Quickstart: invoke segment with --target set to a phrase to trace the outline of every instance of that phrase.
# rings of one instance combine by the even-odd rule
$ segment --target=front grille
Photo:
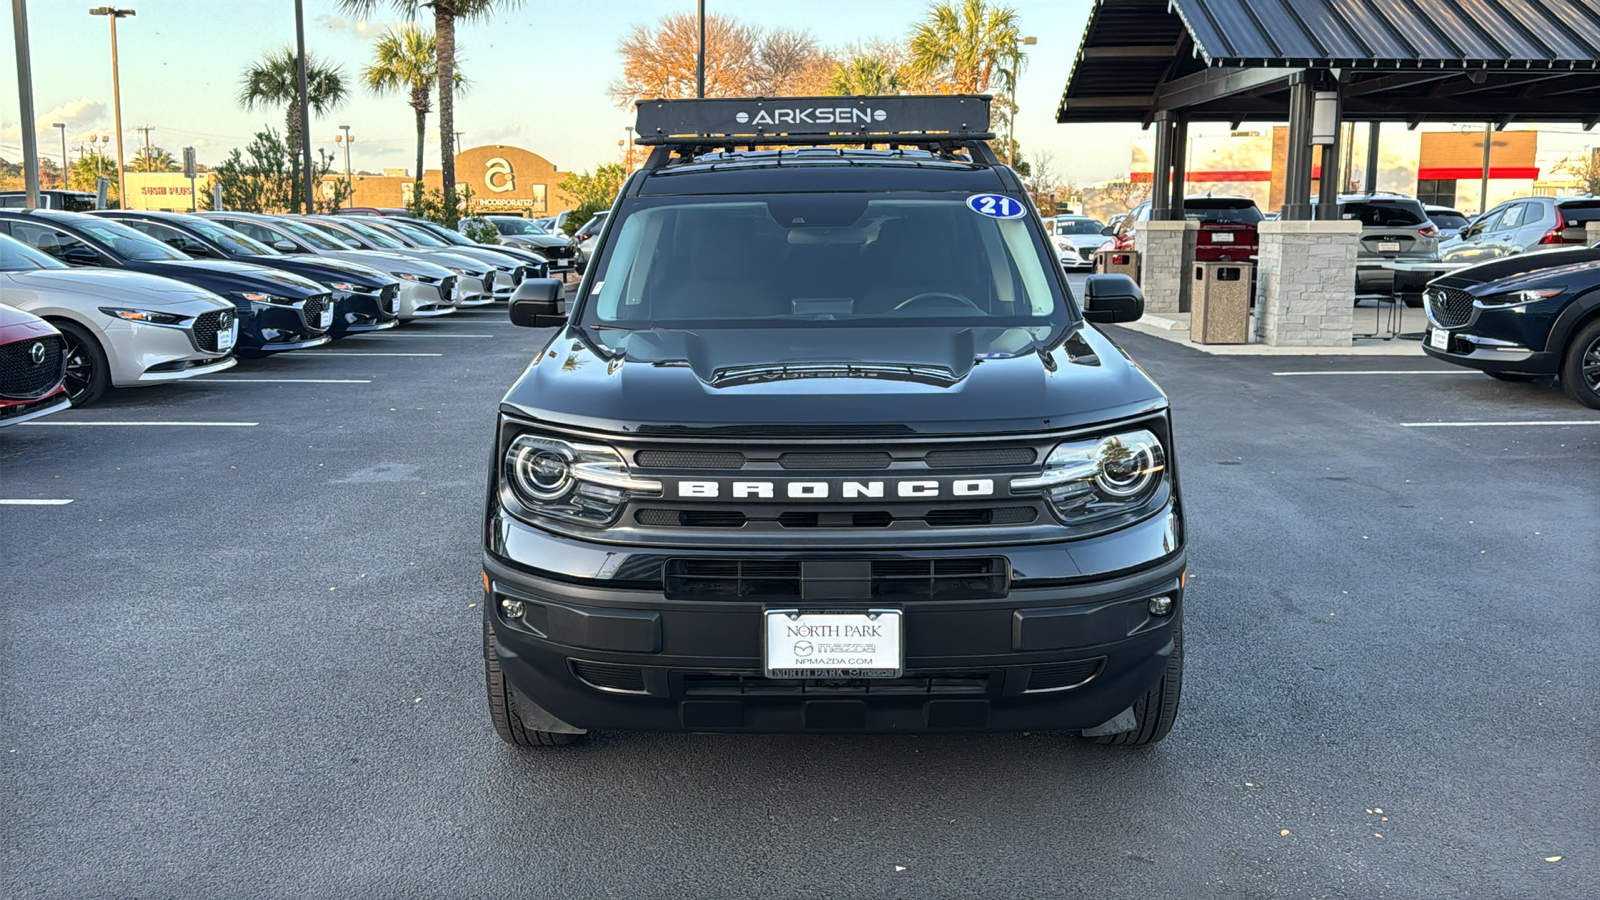
[[[1037,521],[1038,511],[1033,507],[1014,506],[1010,507],[959,507],[929,510],[921,515],[898,515],[887,510],[824,510],[792,509],[781,512],[773,519],[753,519],[743,511],[722,509],[676,509],[644,508],[635,512],[634,519],[638,524],[652,527],[739,528],[753,521],[775,522],[784,529],[817,528],[886,528],[897,523],[920,523],[931,528],[974,527],[993,525],[1024,525]]]
[[[642,669],[638,667],[574,660],[569,660],[574,674],[589,685],[598,689],[636,693],[644,693],[646,689]]]
[[[892,458],[888,452],[786,452],[779,457],[779,465],[785,469],[801,469],[812,470],[825,469],[848,470],[884,469],[890,466]]]
[[[325,295],[318,295],[307,299],[302,306],[302,311],[308,328],[315,330],[322,330],[321,317],[324,305],[331,300]]]
[[[873,560],[867,568],[871,599],[889,601],[998,599],[1006,596],[1009,589],[1009,564],[1003,557]],[[805,563],[795,560],[750,560],[672,559],[664,567],[664,592],[667,599],[710,600],[730,599],[788,601],[802,600],[807,576]],[[818,580],[835,580],[830,575]]]
[[[747,460],[741,452],[712,452],[657,450],[642,450],[637,453],[635,458],[638,465],[648,468],[729,469],[741,469]]]
[[[379,293],[379,306],[384,313],[394,315],[398,313],[399,305],[398,297],[399,285],[392,283],[384,286]]]
[[[1473,306],[1473,296],[1466,291],[1449,288],[1430,288],[1427,292],[1428,311],[1432,319],[1440,326],[1446,328],[1454,328],[1466,324],[1471,315]]]
[[[1033,666],[1026,688],[1027,692],[1059,690],[1084,684],[1096,675],[1104,661],[1104,657]]]
[[[976,468],[1028,466],[1036,461],[1038,453],[1032,446],[935,450],[925,452],[919,459],[928,468]],[[889,469],[897,457],[886,451],[826,452],[788,451],[775,456],[778,466],[788,470],[826,470],[851,471]],[[736,451],[719,451],[639,450],[635,456],[636,463],[644,468],[737,470],[762,461]],[[918,462],[916,455],[900,456],[903,462]]]
[[[61,338],[55,334],[13,342],[0,347],[0,395],[9,399],[29,400],[44,396],[61,382],[66,366]],[[36,361],[34,346],[42,346]]]
[[[225,330],[231,329],[234,316],[233,311],[221,310],[200,314],[195,320],[192,327],[196,342],[200,349],[207,352],[218,352],[218,335]]]
[[[454,295],[457,278],[454,276],[442,279],[439,283],[440,296],[443,300],[448,302]]]
[[[554,246],[540,248],[537,252],[541,255],[549,259],[564,259],[569,258],[574,255],[574,251],[572,247],[568,246]]]
[[[927,465],[934,468],[976,468],[994,466],[1020,466],[1033,464],[1038,455],[1032,447],[1006,447],[1008,448],[937,450],[928,452],[924,458]]]
[[[769,679],[764,677],[729,673],[683,672],[674,674],[682,680],[684,694],[690,696],[770,696],[815,695],[821,697],[857,694],[931,694],[938,695],[961,694],[985,694],[989,691],[990,675],[965,672],[954,672],[944,675],[887,679]]]

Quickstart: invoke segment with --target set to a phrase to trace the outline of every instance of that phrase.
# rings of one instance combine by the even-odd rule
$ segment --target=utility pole
[[[337,126],[342,130],[342,134],[335,137],[336,144],[342,143],[344,148],[346,183],[347,181],[347,196],[353,196],[353,183],[350,158],[350,146],[354,140],[350,133],[350,125]]]
[[[1491,152],[1493,128],[1493,122],[1486,122],[1484,128],[1479,214],[1481,215],[1489,210],[1488,197],[1491,163]]]
[[[67,187],[68,169],[69,171],[66,137],[65,131],[66,127],[66,123],[56,122],[51,125],[59,130],[62,149],[62,188],[64,191]]]
[[[142,136],[143,152],[147,167],[150,163],[150,156],[151,154],[149,134],[151,130],[151,126],[137,126],[134,130],[140,132]]]
[[[297,117],[300,123],[300,152],[303,158],[303,198],[305,214],[315,213],[310,130],[303,6],[302,0],[295,0],[294,6],[297,49],[296,79],[297,87]]]
[[[136,11],[132,9],[121,9],[108,6],[91,9],[89,14],[107,16],[109,20],[112,57],[117,156],[117,173],[119,206],[126,208],[127,200],[124,175],[124,156],[120,98],[120,80],[116,23],[119,18],[136,16]]]
[[[458,156],[461,151],[461,138],[464,132],[460,131],[454,131],[453,134],[455,142],[455,152]]]
[[[37,146],[31,76],[31,64],[26,17],[25,0],[13,0],[14,26],[20,108],[22,123],[22,135],[25,177],[25,203],[28,208],[38,208],[40,199]]]
[[[705,14],[705,0],[697,0],[698,14],[698,34],[696,68],[697,98],[705,98],[706,19]]]

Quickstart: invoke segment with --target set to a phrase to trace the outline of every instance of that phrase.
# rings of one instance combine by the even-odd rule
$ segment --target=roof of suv
[[[980,162],[941,156],[926,151],[813,148],[796,148],[776,150],[737,151],[702,154],[663,168],[643,172],[636,193],[649,196],[685,194],[751,194],[775,192],[844,191],[952,191],[973,192],[1005,190],[1006,186],[996,170]]]

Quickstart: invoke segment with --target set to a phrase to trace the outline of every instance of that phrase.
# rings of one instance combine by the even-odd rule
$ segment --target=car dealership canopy
[[[1152,192],[1153,213],[1160,218],[1180,218],[1187,121],[1287,120],[1290,124],[1284,216],[1289,220],[1311,218],[1312,147],[1321,146],[1329,159],[1337,159],[1340,121],[1403,122],[1413,127],[1428,120],[1489,122],[1501,127],[1512,120],[1577,122],[1592,129],[1600,119],[1600,0],[1097,0],[1056,115],[1059,123],[1135,121],[1157,126],[1156,169]],[[1334,215],[1338,166],[1325,166],[1322,173],[1323,215]]]

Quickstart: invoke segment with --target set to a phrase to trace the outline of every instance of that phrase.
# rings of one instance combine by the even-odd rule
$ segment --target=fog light
[[[525,605],[523,601],[517,599],[503,598],[500,603],[500,607],[503,615],[507,618],[512,619],[519,619],[524,615],[525,609]]]
[[[1173,602],[1171,597],[1167,596],[1152,597],[1148,602],[1148,608],[1151,615],[1161,617],[1170,615],[1173,609]]]

